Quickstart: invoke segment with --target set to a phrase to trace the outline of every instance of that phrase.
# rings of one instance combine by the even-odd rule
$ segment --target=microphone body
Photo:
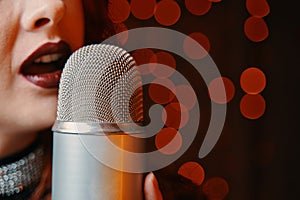
[[[78,135],[78,133],[68,133],[54,132],[53,169],[53,185],[52,200],[65,200],[69,199],[76,200],[143,200],[142,184],[143,176],[141,173],[129,173],[116,170],[109,167],[98,161],[87,149],[83,141],[88,140],[93,140],[94,142],[99,144],[97,148],[108,149],[110,148],[102,145],[106,143],[102,141],[108,136],[100,135]],[[109,137],[113,137],[114,141],[120,144],[126,142],[128,135],[113,133],[115,134]],[[126,158],[122,158],[121,152],[119,155],[110,155],[107,151],[107,155],[121,164],[122,162],[126,161]]]
[[[130,162],[124,152],[128,152],[124,147],[130,147],[131,151],[138,152],[143,151],[143,144],[132,139],[132,134],[139,134],[141,130],[130,129],[131,125],[143,120],[141,80],[137,72],[134,68],[135,62],[124,50],[114,46],[101,44],[86,46],[74,52],[68,60],[62,73],[59,87],[57,118],[52,130],[54,135],[53,146],[52,200],[143,200],[143,173],[127,172],[122,170],[124,164]],[[124,131],[118,124],[125,124],[130,131]],[[100,159],[105,157],[113,167],[112,167]],[[117,146],[120,150],[111,152],[112,146]],[[143,161],[131,165],[143,166]]]

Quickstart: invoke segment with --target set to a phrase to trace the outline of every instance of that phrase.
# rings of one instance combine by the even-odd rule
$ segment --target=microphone
[[[124,50],[113,45],[103,44],[93,44],[81,48],[75,51],[67,61],[62,73],[58,93],[57,118],[52,128],[53,134],[52,200],[98,200],[102,199],[109,200],[143,200],[143,177],[142,173],[127,172],[123,170],[124,162],[131,162],[121,152],[128,151],[127,147],[136,152],[142,152],[143,144],[137,140],[133,140],[132,134],[143,133],[137,124],[143,120],[143,103],[141,78],[136,68],[134,59]],[[120,150],[113,154],[109,150],[116,145]],[[130,164],[143,166],[143,161]]]

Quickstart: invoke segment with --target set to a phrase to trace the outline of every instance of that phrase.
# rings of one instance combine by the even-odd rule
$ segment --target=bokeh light
[[[205,177],[205,173],[203,168],[199,163],[192,161],[188,162],[187,162],[180,166],[180,167],[178,170],[178,174],[190,180],[195,184],[199,186],[203,183]]]
[[[153,63],[153,69],[152,74],[158,78],[166,78],[170,76],[175,72],[176,66],[176,61],[173,56],[170,53],[162,51],[161,52],[157,52],[154,56],[153,54],[153,58],[150,58],[150,62]],[[156,63],[160,63],[159,64],[165,65],[165,67],[161,67],[154,64]]]
[[[137,66],[144,65],[146,66],[140,67],[138,68],[139,72],[143,75],[145,75],[151,73],[154,69],[155,65],[150,64],[150,60],[155,63],[157,62],[156,55],[151,49],[145,48],[144,49],[140,49],[136,50],[131,54],[134,59],[135,59]],[[148,65],[145,65],[146,64]]]
[[[192,87],[188,85],[175,85],[169,78],[177,69],[183,66],[176,66],[176,62],[174,58],[170,53],[154,51],[150,49],[140,49],[134,51],[132,54],[138,66],[147,64],[147,67],[141,67],[140,73],[143,75],[151,74],[158,78],[149,85],[148,89],[150,99],[155,103],[164,104],[164,109],[162,112],[162,119],[165,123],[165,127],[156,134],[155,138],[155,146],[161,153],[169,155],[177,152],[181,147],[183,142],[182,135],[177,129],[187,126],[190,116],[189,112],[195,105],[197,101],[197,97]],[[180,17],[183,12],[188,15],[188,19],[211,20],[215,17],[211,15],[202,16],[209,12],[212,7],[212,3],[222,2],[222,0],[151,0],[109,0],[109,16],[114,23],[118,24],[116,32],[129,31],[124,23],[131,14],[139,21],[132,21],[128,20],[128,25],[135,26],[145,22],[140,20],[146,20],[152,18],[149,22],[152,27],[153,24],[152,19],[161,25],[166,26],[172,26],[187,16]],[[240,111],[243,117],[250,119],[258,119],[266,112],[266,102],[264,98],[260,93],[266,88],[266,75],[258,68],[252,67],[243,71],[240,77],[240,85],[242,89],[246,93],[240,100]],[[202,190],[201,197],[210,200],[218,200],[225,199],[229,192],[229,185],[225,178],[217,177],[210,178],[204,182],[206,174],[202,166],[198,162],[190,161],[181,165],[177,172],[181,176],[192,181],[196,185],[199,190]],[[269,30],[266,21],[262,18],[270,14],[270,7],[267,0],[247,0],[242,4],[246,5],[247,10],[251,16],[245,20],[244,27],[244,34],[251,42],[261,42],[268,38],[269,34]],[[226,77],[219,77],[211,81],[207,87],[211,100],[220,104],[225,104],[231,101],[235,96],[236,90],[232,80]],[[208,55],[211,48],[210,39],[213,43],[213,35],[206,35],[200,32],[195,32],[187,35],[202,46],[204,50],[200,50],[193,46],[193,43],[186,39],[183,44],[184,53],[191,59],[201,59]],[[274,153],[274,143],[266,141],[262,143],[258,146],[254,146],[253,151],[258,154],[255,158],[258,163],[264,166],[271,163]],[[128,39],[128,34],[124,34],[122,38],[118,38],[121,45],[125,45]],[[134,147],[133,143],[126,143],[126,150]],[[156,63],[170,66],[167,69],[159,67]],[[220,3],[216,9],[221,12],[222,5]],[[195,27],[202,24],[196,24],[189,25]],[[164,83],[167,87],[161,85],[160,83]],[[181,9],[187,9],[181,13]],[[192,30],[193,31],[202,31],[197,29]],[[210,29],[208,31],[204,33],[210,33]]]
[[[212,101],[219,104],[225,104],[232,100],[234,96],[235,92],[235,88],[233,83],[229,78],[225,77],[219,77],[214,79],[209,83],[208,88],[209,94]],[[224,91],[223,89],[225,89],[225,93]]]
[[[185,5],[187,9],[190,13],[198,16],[206,14],[210,9],[212,4],[212,2],[208,0],[185,0]]]
[[[220,177],[212,177],[214,178],[209,178],[203,185],[202,190],[203,192],[209,200],[220,200],[224,199],[229,192],[229,186],[226,180]]]
[[[173,82],[171,80],[161,78],[163,79],[155,79],[149,86],[148,93],[153,102],[160,104],[165,104],[171,102],[175,96],[174,92],[175,90],[175,86]],[[164,86],[165,84],[166,86],[166,87]]]
[[[127,0],[109,0],[108,9],[108,13],[109,17],[112,21],[114,23],[121,23],[127,20],[130,14],[130,5]]]
[[[173,25],[179,20],[181,13],[181,9],[177,2],[172,0],[161,0],[161,1],[157,3],[156,9],[154,15],[155,18],[158,23],[165,26],[169,26]]]
[[[130,4],[131,8],[131,12],[137,19],[144,20],[148,19],[152,17],[154,13],[156,4],[156,0],[131,0]]]
[[[185,106],[186,109],[191,110],[195,105],[197,101],[197,98],[195,93],[192,87],[188,85],[177,85],[175,89],[176,96],[178,100],[181,104]]]
[[[247,94],[243,96],[240,102],[240,110],[243,116],[249,119],[257,119],[261,117],[264,113],[265,112],[266,104],[265,99],[259,94],[255,95]]]
[[[246,7],[249,13],[254,16],[259,17],[263,17],[267,16],[270,12],[270,8],[268,3],[267,0],[246,0]]]
[[[269,33],[268,27],[264,19],[258,17],[252,16],[245,21],[244,28],[245,35],[246,35],[248,39],[254,42],[260,42],[264,40],[268,37]]]
[[[177,129],[184,127],[187,123],[189,119],[189,113],[185,106],[179,103],[171,103],[166,106],[162,113],[162,119],[167,127],[171,127]]]
[[[206,56],[210,50],[210,42],[206,35],[205,35],[202,33],[198,32],[194,32],[194,33],[189,34],[187,38],[184,41],[183,48],[185,53],[189,58],[196,59],[200,59]],[[200,44],[202,48],[200,48],[191,41],[195,40],[198,44]],[[191,40],[192,39],[194,40]]]
[[[162,129],[156,134],[155,139],[155,143],[156,147],[161,153],[169,155],[172,154],[176,153],[181,147],[182,145],[182,137],[181,135],[176,129],[168,127],[169,128],[164,128]]]
[[[240,78],[240,83],[241,87],[246,93],[251,94],[257,94],[264,90],[264,89],[266,85],[266,77],[264,73],[259,69],[255,67],[251,67],[243,71]]]

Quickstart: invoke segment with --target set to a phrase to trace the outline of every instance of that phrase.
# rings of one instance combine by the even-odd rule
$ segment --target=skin
[[[145,196],[145,200],[163,200],[162,195],[160,191],[158,183],[153,173],[152,172],[148,174],[145,179],[144,192]]]
[[[43,130],[51,127],[56,117],[57,99],[58,88],[45,88],[37,86],[26,79],[20,72],[22,64],[29,56],[43,45],[47,43],[56,43],[63,41],[67,43],[72,51],[74,51],[83,45],[84,31],[84,24],[81,0],[12,0],[0,0],[0,75],[1,73],[0,83],[0,159],[6,157],[22,150],[32,143],[39,133]],[[144,190],[146,200],[162,199],[157,182],[153,174],[151,173],[146,176]]]
[[[14,0],[14,4],[9,0],[0,0],[0,6],[1,19],[0,24],[0,72],[1,76],[0,83],[0,125],[1,129],[0,138],[0,159],[16,152],[25,147],[33,141],[39,131],[51,127],[55,119],[56,114],[57,94],[57,88],[43,88],[35,85],[25,79],[20,73],[20,69],[22,64],[26,58],[42,45],[49,42],[54,43],[61,41],[66,41],[73,51],[83,45],[84,29],[81,0],[49,0]],[[37,24],[38,19],[43,23]]]

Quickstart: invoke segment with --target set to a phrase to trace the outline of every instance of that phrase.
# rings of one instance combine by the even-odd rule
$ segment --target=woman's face
[[[58,84],[62,67],[70,53],[83,45],[84,31],[83,13],[81,0],[0,0],[0,103],[0,133],[10,133],[35,132],[50,127],[54,122],[56,115]]]

